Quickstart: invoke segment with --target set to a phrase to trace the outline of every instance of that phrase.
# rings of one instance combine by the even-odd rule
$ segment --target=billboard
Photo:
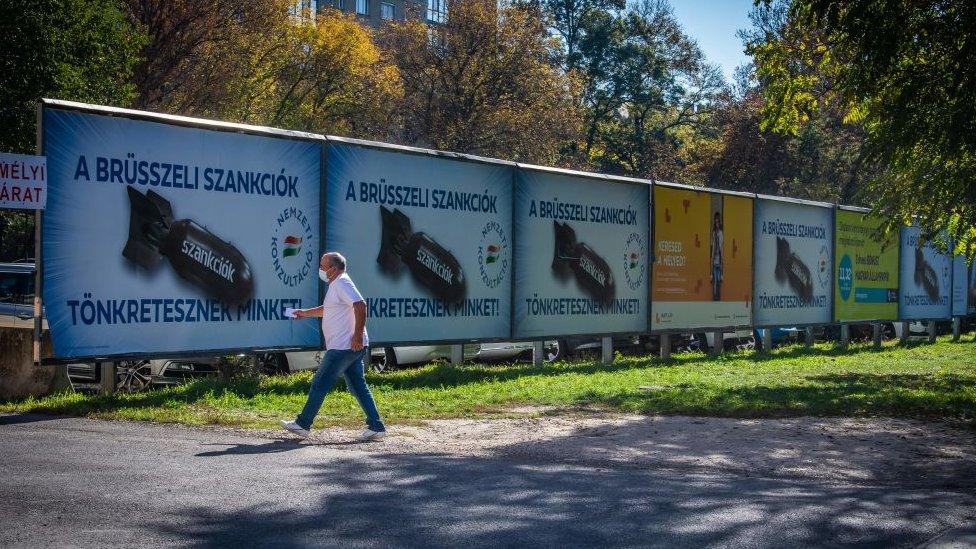
[[[976,315],[976,261],[973,264],[969,265],[968,286],[968,303],[967,312],[971,315]]]
[[[951,260],[949,256],[939,252],[931,241],[923,241],[919,227],[906,227],[901,230],[900,263],[900,283],[899,318],[904,320],[927,319],[943,319],[951,316]]]
[[[954,255],[952,265],[952,285],[951,312],[952,316],[967,316],[968,310],[970,289],[969,284],[971,278],[968,265],[964,256],[960,255]]]
[[[832,250],[833,234],[832,207],[824,204],[761,197],[756,200],[756,214],[754,226],[754,277],[755,281],[754,324],[758,326],[797,325],[830,323],[833,291],[832,282]]]
[[[647,331],[648,272],[647,245],[650,183],[519,166],[516,178],[515,224],[516,229],[514,326],[516,338],[582,334],[634,333]]]
[[[48,167],[48,201],[43,227],[43,296],[57,358],[152,354],[183,354],[232,349],[318,347],[321,335],[315,322],[294,322],[284,317],[285,308],[315,306],[318,302],[319,211],[321,143],[312,136],[235,128],[225,132],[202,120],[193,128],[189,120],[114,109],[109,111],[48,101],[42,113],[42,141]]]
[[[330,137],[327,147],[326,249],[342,252],[348,260],[348,271],[367,301],[371,343],[378,344],[509,338],[510,330],[512,258],[512,193],[514,165],[477,159]]]
[[[752,287],[753,199],[749,197],[655,184],[654,189],[654,255],[651,289],[651,330],[666,330],[750,326],[752,317]]]
[[[899,256],[899,246],[896,238],[891,243],[879,241],[875,236],[880,226],[880,220],[870,217],[866,210],[838,208],[835,212],[834,287],[834,319],[839,322],[875,320],[894,320],[898,318]]]

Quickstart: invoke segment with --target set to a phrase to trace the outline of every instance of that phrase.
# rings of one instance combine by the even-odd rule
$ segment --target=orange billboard
[[[652,330],[668,330],[748,326],[751,322],[753,201],[750,197],[684,188],[655,185],[654,190],[654,258],[651,289],[652,307]]]

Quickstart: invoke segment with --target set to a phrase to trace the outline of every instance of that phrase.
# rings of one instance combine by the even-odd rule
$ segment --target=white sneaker
[[[360,442],[374,441],[378,441],[383,440],[386,436],[386,431],[382,431],[378,432],[367,428],[360,434],[359,439]]]
[[[303,428],[294,421],[281,420],[280,423],[283,428],[303,439],[307,438],[309,435],[309,431]]]

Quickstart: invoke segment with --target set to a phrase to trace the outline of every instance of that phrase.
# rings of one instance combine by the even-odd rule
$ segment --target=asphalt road
[[[601,432],[579,435],[571,446],[539,439],[481,452],[450,452],[433,445],[428,452],[417,447],[387,449],[388,442],[359,445],[336,440],[305,445],[264,433],[31,416],[0,416],[0,547],[79,546],[304,546],[311,545],[352,547],[441,546],[663,546],[805,547],[814,546],[968,546],[976,543],[976,482],[970,469],[929,476],[913,468],[864,479],[729,469],[654,467],[654,462],[638,459],[576,459]],[[831,467],[843,472],[843,455],[833,455]],[[775,452],[775,448],[752,448],[755,453]]]

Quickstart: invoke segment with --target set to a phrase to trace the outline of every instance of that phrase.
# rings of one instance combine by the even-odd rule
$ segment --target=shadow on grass
[[[847,373],[806,376],[793,385],[734,387],[719,389],[688,384],[648,390],[637,390],[611,394],[588,392],[580,395],[580,404],[600,405],[647,414],[674,414],[729,417],[861,416],[883,416],[928,419],[936,418],[953,419],[972,423],[976,414],[976,377],[958,375],[882,374]]]

